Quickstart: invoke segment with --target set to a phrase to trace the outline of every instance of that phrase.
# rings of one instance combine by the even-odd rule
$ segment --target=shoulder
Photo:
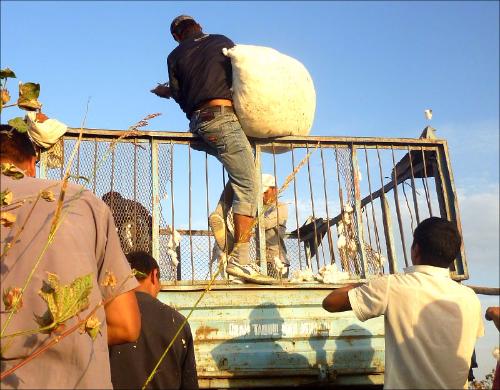
[[[209,34],[208,37],[211,41],[212,40],[227,44],[231,46],[234,46],[234,42],[231,39],[224,35],[220,34]]]

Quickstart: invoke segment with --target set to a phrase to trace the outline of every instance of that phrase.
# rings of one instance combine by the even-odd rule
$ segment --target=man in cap
[[[0,147],[2,207],[1,240],[1,283],[4,293],[1,313],[2,335],[2,373],[12,368],[47,342],[51,338],[77,324],[80,319],[85,319],[93,308],[98,309],[82,327],[82,332],[89,331],[89,335],[73,332],[28,363],[1,380],[1,388],[112,388],[109,364],[108,345],[137,340],[140,330],[140,316],[136,298],[133,290],[137,285],[121,248],[111,213],[107,206],[90,192],[79,186],[69,183],[65,189],[63,208],[58,221],[59,226],[51,243],[49,237],[61,190],[61,182],[35,178],[37,160],[40,152],[54,145],[67,129],[59,122],[50,120],[40,113],[30,112],[27,119],[29,130],[23,134],[8,125],[0,125]],[[54,306],[48,306],[39,294],[39,290],[47,295],[72,289],[76,295],[83,283],[71,283],[82,277],[91,283],[88,302],[77,315],[68,319],[56,329],[12,337],[14,333],[41,327],[52,323]],[[31,274],[31,280],[22,294],[22,289]],[[105,299],[105,307],[99,306]]]
[[[265,205],[264,218],[264,222],[266,245],[266,258],[268,275],[278,278],[283,277],[288,277],[289,267],[289,262],[286,256],[287,252],[284,240],[286,229],[286,224],[288,216],[288,208],[286,204],[277,201],[278,191],[276,184],[276,180],[274,176],[269,174],[262,174],[262,182],[263,204]]]
[[[224,35],[204,34],[200,25],[191,16],[181,15],[172,20],[170,31],[178,45],[168,56],[169,85],[160,85],[151,91],[161,97],[168,98],[172,97],[180,106],[190,121],[190,131],[200,137],[204,142],[203,149],[220,160],[228,173],[231,190],[225,191],[214,212],[209,216],[209,223],[219,247],[229,253],[228,260],[227,273],[249,282],[264,284],[273,283],[273,279],[260,274],[258,268],[249,261],[249,243],[257,209],[257,191],[255,167],[252,149],[233,108],[231,91],[232,81],[232,71],[230,59],[223,55],[222,49],[234,47],[234,43]],[[223,212],[232,206],[234,215],[235,237],[234,247],[227,238],[227,228]]]

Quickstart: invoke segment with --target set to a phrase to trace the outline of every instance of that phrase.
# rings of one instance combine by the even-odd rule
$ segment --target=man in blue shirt
[[[259,268],[249,260],[249,243],[257,209],[257,189],[255,167],[252,148],[234,111],[231,92],[232,80],[231,60],[223,55],[222,49],[234,47],[234,43],[224,35],[204,34],[200,25],[191,16],[181,15],[172,20],[170,31],[173,37],[179,44],[168,56],[169,85],[160,85],[151,91],[161,97],[175,99],[190,121],[190,131],[203,139],[203,149],[221,161],[228,173],[230,186],[226,187],[214,213],[210,215],[209,222],[219,247],[229,253],[228,260],[227,273],[249,282],[264,284],[274,283],[274,279],[260,274]],[[233,206],[235,231],[234,244],[227,233],[224,212]]]

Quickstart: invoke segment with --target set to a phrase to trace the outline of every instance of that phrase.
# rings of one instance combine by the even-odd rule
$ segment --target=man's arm
[[[112,345],[136,341],[139,336],[141,327],[141,318],[135,294],[134,290],[118,295],[105,306],[108,340],[108,345]]]
[[[324,299],[322,305],[324,309],[330,312],[341,312],[345,311],[352,310],[348,295],[348,291],[360,285],[361,284],[352,284],[334,290]]]

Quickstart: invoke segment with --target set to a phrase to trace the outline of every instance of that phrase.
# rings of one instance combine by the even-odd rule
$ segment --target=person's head
[[[36,165],[39,151],[35,149],[33,144],[26,133],[21,133],[11,127],[11,126],[2,124],[0,127],[0,162],[9,162],[15,165],[19,168],[25,171],[27,175],[34,177],[36,173]]]
[[[198,33],[202,32],[202,28],[191,16],[185,15],[178,16],[171,22],[170,31],[175,41],[180,42]]]
[[[448,268],[460,251],[461,241],[461,237],[455,224],[445,219],[437,217],[431,217],[421,222],[414,231],[414,237],[411,252],[413,264],[418,265],[429,265],[444,268]]]
[[[132,268],[140,272],[142,274],[136,274],[136,278],[141,285],[136,289],[150,294],[151,296],[156,297],[161,289],[160,278],[160,269],[158,264],[154,258],[146,252],[142,251],[136,251],[128,253],[126,256]]]
[[[266,206],[275,202],[277,197],[277,192],[276,181],[274,176],[269,174],[262,174],[262,184],[263,202]]]

